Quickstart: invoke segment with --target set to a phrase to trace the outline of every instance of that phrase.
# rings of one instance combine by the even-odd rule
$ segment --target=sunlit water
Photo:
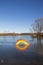
[[[33,48],[37,47],[34,45],[37,45],[37,39],[34,39],[29,36],[13,36],[15,37],[9,36],[5,36],[7,37],[0,36],[0,61],[1,59],[6,60],[14,60],[18,62],[22,61],[25,62],[23,61],[28,62],[30,62],[34,60],[36,60],[37,56],[38,56],[37,51]],[[30,43],[30,47],[28,47],[28,49],[24,51],[21,51],[17,50],[15,45],[17,40],[19,40],[20,39],[24,39],[29,42],[27,43]],[[43,38],[41,41],[43,45]]]

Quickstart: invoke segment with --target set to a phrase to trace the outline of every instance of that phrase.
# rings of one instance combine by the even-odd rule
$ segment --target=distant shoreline
[[[43,33],[0,33],[0,36],[21,36],[28,35],[33,37],[37,37],[38,36],[43,38]]]

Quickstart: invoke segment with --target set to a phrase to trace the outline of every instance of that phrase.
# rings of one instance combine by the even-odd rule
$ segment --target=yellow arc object
[[[20,39],[16,41],[16,48],[19,50],[26,50],[30,45],[27,41],[23,39]],[[20,47],[23,46],[25,47]],[[24,44],[21,44],[22,43]]]

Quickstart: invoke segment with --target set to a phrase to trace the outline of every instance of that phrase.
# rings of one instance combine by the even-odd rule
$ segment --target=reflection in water
[[[37,47],[36,39],[35,38],[32,42],[31,40],[32,40],[30,36],[18,36],[14,37],[14,40],[13,37],[9,36],[11,37],[6,37],[6,39],[3,39],[3,37],[0,37],[0,65],[1,65],[2,62],[4,65],[6,65],[10,64],[10,65],[14,64],[17,65],[15,64],[19,65],[17,64],[21,65],[25,64],[26,65],[33,63],[34,64],[40,64],[41,65],[42,64],[43,65],[43,55],[42,57],[43,54],[41,54],[40,55],[40,51],[42,53],[43,47],[39,50]],[[16,49],[15,44],[18,39],[23,39],[27,40],[30,44],[30,46],[27,50],[23,51],[20,51]],[[43,41],[42,42],[43,44]],[[38,52],[39,52],[39,53],[38,54]]]

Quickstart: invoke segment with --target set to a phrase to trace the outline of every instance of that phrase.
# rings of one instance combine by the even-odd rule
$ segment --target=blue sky
[[[19,33],[26,32],[30,32],[29,28],[30,29],[31,28],[31,24],[34,23],[35,20],[39,18],[43,17],[43,0],[0,0],[0,32],[7,32],[5,31],[10,32],[14,32]]]

